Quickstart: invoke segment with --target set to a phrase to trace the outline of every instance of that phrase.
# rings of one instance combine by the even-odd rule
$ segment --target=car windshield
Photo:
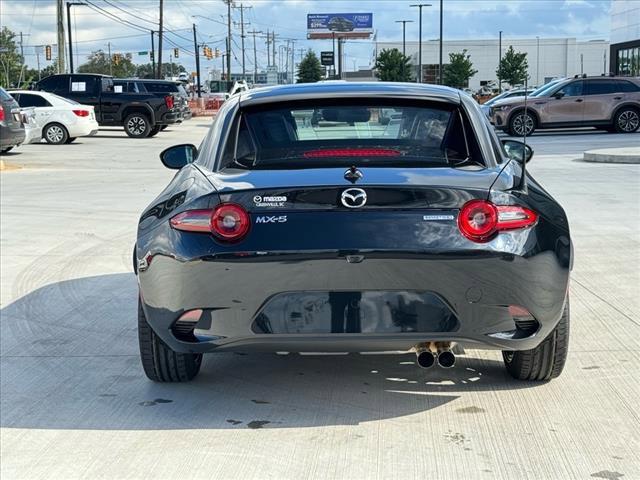
[[[407,103],[386,105],[312,102],[288,107],[278,105],[245,111],[237,127],[236,151],[227,149],[222,165],[233,163],[236,167],[253,168],[308,168],[328,166],[350,166],[356,163],[365,166],[447,166],[471,160],[475,143],[468,120],[456,106],[440,103],[433,103],[417,106]]]
[[[80,103],[70,99],[62,97],[58,95],[52,93],[48,93],[49,96],[61,102],[62,102],[73,105],[80,105]]]
[[[542,86],[530,94],[530,96],[537,97],[541,97],[546,96],[553,90],[557,87],[560,82],[564,81],[564,79],[558,79],[550,82]]]

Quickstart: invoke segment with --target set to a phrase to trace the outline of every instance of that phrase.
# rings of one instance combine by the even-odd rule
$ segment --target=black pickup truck
[[[130,137],[141,138],[155,135],[166,125],[177,123],[182,120],[180,109],[173,94],[149,92],[129,93],[115,91],[113,77],[95,74],[60,74],[47,77],[37,82],[35,89],[50,92],[86,105],[94,106],[98,124],[104,126],[124,126],[124,130]]]

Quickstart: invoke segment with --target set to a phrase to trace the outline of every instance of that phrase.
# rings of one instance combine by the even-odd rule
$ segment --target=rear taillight
[[[344,157],[392,157],[399,156],[401,152],[393,149],[377,148],[345,148],[343,149],[321,149],[304,152],[303,157],[308,158]]]
[[[73,110],[73,112],[76,116],[81,117],[88,117],[90,113],[86,110]]]
[[[239,205],[230,203],[220,205],[212,210],[188,210],[177,215],[170,220],[170,223],[173,228],[184,231],[212,233],[221,240],[228,242],[236,242],[241,240],[248,233],[250,226],[250,219],[249,215],[243,207]]]
[[[165,96],[165,102],[168,109],[173,109],[174,107],[174,100],[173,96]]]
[[[4,109],[0,104],[0,121],[4,121],[5,117],[5,114]]]
[[[490,202],[483,200],[473,200],[466,203],[462,208],[458,216],[458,225],[462,234],[469,239],[476,242],[484,242],[490,240],[497,232],[507,230],[523,228],[534,225],[537,221],[538,215],[530,209],[518,206],[497,206]]]

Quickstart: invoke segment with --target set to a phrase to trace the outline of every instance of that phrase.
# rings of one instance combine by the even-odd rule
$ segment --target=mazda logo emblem
[[[345,207],[350,208],[358,208],[362,207],[366,204],[367,200],[367,196],[366,192],[362,189],[358,188],[350,188],[343,191],[341,195],[341,202]]]

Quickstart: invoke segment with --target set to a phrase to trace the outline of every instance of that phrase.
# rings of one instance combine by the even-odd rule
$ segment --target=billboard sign
[[[307,38],[312,39],[347,38],[370,38],[373,32],[373,17],[372,13],[335,13],[331,14],[307,14]]]

